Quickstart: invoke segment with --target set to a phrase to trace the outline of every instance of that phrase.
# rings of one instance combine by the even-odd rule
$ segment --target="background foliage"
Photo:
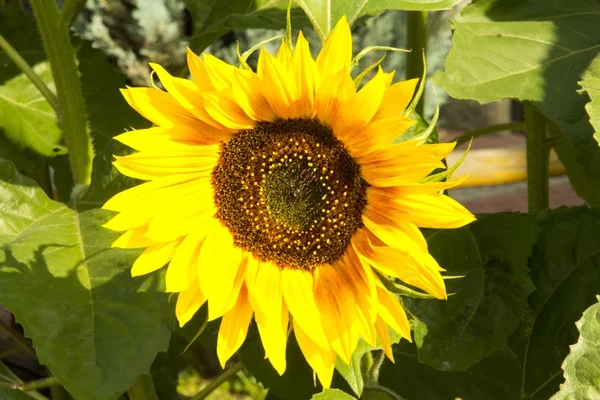
[[[13,61],[8,51],[0,51],[0,304],[14,315],[18,325],[0,320],[0,330],[13,340],[14,348],[0,350],[0,399],[81,399],[154,398],[140,389],[151,379],[158,399],[201,397],[198,388],[228,376],[228,383],[212,392],[213,398],[302,399],[330,400],[367,399],[600,399],[599,340],[600,234],[600,148],[597,143],[600,127],[600,32],[597,28],[600,4],[587,0],[481,0],[467,6],[458,16],[459,0],[407,0],[325,1],[297,0],[292,7],[293,26],[305,29],[314,49],[342,14],[354,23],[355,52],[374,44],[404,47],[418,31],[405,31],[405,23],[419,13],[454,8],[439,20],[453,16],[452,29],[431,17],[429,71],[439,70],[451,42],[451,50],[433,81],[452,97],[485,103],[505,99],[521,100],[536,116],[544,136],[539,148],[527,148],[531,155],[554,148],[565,167],[574,188],[589,205],[573,208],[563,207],[525,214],[507,213],[480,216],[475,223],[461,229],[425,232],[431,253],[447,271],[449,299],[444,302],[399,296],[411,315],[414,343],[395,341],[395,364],[388,361],[376,368],[380,351],[360,342],[349,366],[338,360],[333,389],[321,391],[292,336],[288,345],[288,370],[280,378],[266,359],[255,326],[225,372],[215,363],[214,352],[218,321],[205,325],[204,309],[183,329],[176,328],[172,300],[164,293],[162,274],[132,279],[128,270],[139,252],[110,249],[115,235],[101,226],[111,214],[98,209],[109,197],[139,182],[118,174],[111,164],[112,157],[129,151],[110,138],[126,130],[150,125],[126,105],[118,90],[128,84],[149,84],[147,60],[159,62],[176,74],[187,75],[184,65],[186,43],[196,52],[206,50],[234,63],[236,39],[246,48],[284,29],[287,1],[234,0],[225,7],[217,0],[140,0],[65,2],[81,12],[69,31],[70,48],[76,60],[89,133],[95,150],[90,185],[75,185],[63,133],[64,118]],[[31,9],[14,0],[0,0],[0,33],[55,95],[57,88]],[[390,53],[382,65],[400,70],[396,79],[402,79],[403,65],[420,54]],[[428,93],[424,115],[430,118],[435,108],[432,94]],[[376,62],[381,55],[371,52],[360,67]],[[429,125],[424,119],[409,135],[421,134]]]

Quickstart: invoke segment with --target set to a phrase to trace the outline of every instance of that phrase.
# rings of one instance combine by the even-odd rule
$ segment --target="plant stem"
[[[21,56],[16,49],[14,49],[0,34],[0,47],[15,64],[31,81],[45,98],[55,111],[58,116],[59,113],[59,106],[58,99],[54,93],[50,89]]]
[[[427,23],[428,15],[427,11],[407,11],[406,34],[407,38],[406,47],[413,51],[407,54],[406,73],[406,78],[409,79],[422,76],[423,72],[422,51],[427,49]],[[424,100],[424,94],[420,100],[415,110],[419,115],[423,116]]]
[[[385,353],[382,349],[378,355],[376,359],[374,361],[369,372],[368,379],[368,385],[377,385],[379,376],[379,372],[382,365],[385,359]]]
[[[93,152],[91,139],[87,124],[87,116],[77,68],[74,53],[70,43],[67,27],[61,22],[59,13],[54,1],[42,0],[30,0],[48,58],[56,87],[60,109],[60,115],[59,119],[65,138],[74,179],[76,184],[90,184]]]
[[[69,27],[71,26],[77,17],[81,12],[85,6],[86,0],[65,0],[62,7],[60,11],[60,19],[61,23]]]
[[[457,147],[467,142],[472,138],[478,137],[497,132],[504,131],[517,131],[525,129],[525,124],[521,122],[517,122],[513,123],[509,123],[493,125],[475,129],[468,132],[460,136],[456,140],[456,145]]]
[[[549,207],[549,147],[545,145],[546,139],[546,122],[545,118],[535,107],[531,102],[524,102],[526,141],[527,165],[528,205],[528,209],[530,213],[536,213]]]
[[[60,383],[56,377],[52,376],[16,385],[13,386],[13,388],[26,392],[35,391],[41,389],[47,388],[56,385],[60,385]]]
[[[243,363],[239,363],[226,370],[220,375],[214,379],[200,392],[193,397],[192,400],[202,400],[204,399],[220,386],[227,381],[243,368]]]
[[[158,400],[158,396],[157,396],[152,378],[150,374],[142,374],[137,380],[128,390],[127,392],[130,400]]]
[[[0,331],[4,332],[8,336],[18,345],[24,350],[34,357],[36,357],[36,354],[34,350],[27,340],[15,329],[5,324],[0,319]]]

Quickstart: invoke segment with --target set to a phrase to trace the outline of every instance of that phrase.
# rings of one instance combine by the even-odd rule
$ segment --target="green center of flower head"
[[[295,119],[259,123],[255,129],[239,132],[228,142],[223,144],[219,162],[213,173],[213,185],[215,189],[215,202],[218,208],[217,217],[228,227],[234,238],[235,244],[262,259],[272,261],[278,265],[306,269],[335,261],[344,253],[354,232],[361,224],[362,211],[365,205],[366,182],[361,178],[359,168],[340,141],[336,139],[330,129],[313,119]]]

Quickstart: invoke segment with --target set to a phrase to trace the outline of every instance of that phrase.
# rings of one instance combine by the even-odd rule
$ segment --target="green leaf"
[[[345,15],[351,25],[360,17],[364,15],[373,15],[388,10],[424,10],[431,11],[436,10],[449,9],[460,2],[460,0],[336,0],[296,0],[296,2],[304,10],[320,37],[324,39],[335,26],[341,17]]]
[[[494,351],[503,348],[507,340],[517,326],[526,309],[528,295],[534,289],[528,276],[527,261],[537,236],[537,224],[534,217],[515,213],[501,213],[479,219],[467,227],[461,229],[436,231],[428,237],[430,252],[446,271],[445,275],[465,277],[446,281],[448,293],[453,293],[447,301],[404,299],[405,306],[417,317],[414,336],[418,349],[419,360],[441,370],[465,370]]]
[[[314,400],[355,400],[355,397],[342,391],[338,389],[325,389],[323,392],[313,395],[311,399]]]
[[[591,100],[585,107],[590,118],[590,121],[596,131],[594,135],[595,139],[600,143],[600,55],[595,57],[583,76],[583,80],[579,82],[579,83],[583,90],[587,93]]]
[[[166,350],[174,320],[172,307],[167,303],[167,295],[161,292],[161,278],[156,273],[144,279],[135,279],[130,276],[130,267],[139,252],[109,248],[118,235],[101,227],[112,215],[100,210],[87,211],[79,214],[62,204],[51,200],[30,180],[19,175],[8,161],[0,161],[0,279],[0,303],[14,314],[25,330],[26,336],[32,339],[40,362],[45,364],[76,399],[114,399],[122,393],[143,373],[147,373],[157,353]]]
[[[215,40],[232,30],[237,29],[259,28],[266,29],[281,29],[286,27],[286,12],[289,0],[236,0],[228,1],[225,8],[220,1],[214,0],[199,1],[195,0],[184,0],[185,3],[193,18],[195,27],[194,32],[190,40],[190,47],[195,53],[200,53]],[[302,11],[297,8],[292,10],[292,22],[294,28],[301,28],[309,25]]]
[[[389,362],[384,363],[380,371],[379,383],[395,392],[407,400],[416,400],[420,399],[435,400],[463,399],[508,400],[519,399],[519,361],[511,352],[497,351],[464,372],[452,371],[439,371],[417,360],[415,345],[402,342],[400,346],[394,348],[395,365]]]
[[[23,392],[24,391],[13,389],[4,389],[0,388],[0,399],[5,400],[30,400],[33,399]]]
[[[86,192],[80,197],[73,199],[77,210],[82,211],[101,207],[109,198],[122,191],[137,185],[141,181],[121,175],[112,164],[115,155],[122,156],[131,153],[131,149],[110,138],[132,129],[144,129],[150,127],[151,123],[138,114],[124,99],[120,91],[126,85],[126,78],[121,74],[107,61],[107,57],[102,51],[92,48],[90,42],[82,41],[78,54],[79,63],[78,67],[81,75],[82,88],[87,110],[91,133],[96,154],[94,158],[91,182]]]
[[[30,65],[34,65],[46,60],[46,56],[37,30],[32,28],[28,29],[24,29],[24,27],[33,27],[35,23],[31,15],[25,14],[21,9],[18,1],[11,1],[3,7],[0,1],[0,33],[19,53]],[[20,70],[6,54],[0,48],[0,84],[5,81],[20,74]]]
[[[339,358],[336,361],[336,365],[335,367],[338,373],[344,378],[356,395],[360,396],[362,394],[364,385],[362,360],[366,353],[370,353],[374,348],[361,339],[358,343],[356,348],[353,353],[350,361],[350,365],[348,365]]]
[[[0,126],[5,136],[20,147],[32,150],[41,155],[48,157],[66,153],[66,148],[61,144],[62,138],[62,132],[58,125],[56,114],[50,105],[25,74],[20,74],[8,80],[0,88]],[[45,61],[33,67],[34,70],[54,92],[51,70]]]
[[[77,55],[79,62],[78,68],[81,76],[81,83],[88,116],[89,123],[95,149],[97,153],[105,151],[105,147],[111,138],[128,130],[149,128],[151,124],[134,110],[125,100],[120,91],[126,84],[126,77],[117,71],[113,65],[108,62],[106,54],[99,50],[93,48],[89,42],[83,40]]]
[[[586,0],[574,0],[550,3],[545,0],[483,0],[466,7],[460,19],[454,23],[454,44],[446,60],[444,72],[436,75],[433,80],[455,98],[476,100],[482,103],[509,98],[533,101],[543,114],[562,131],[568,140],[555,149],[565,166],[576,192],[592,205],[600,205],[600,149],[595,143],[584,107],[587,99],[577,93],[578,80],[600,49],[600,32],[597,28],[597,15],[600,11],[600,3]]]
[[[585,309],[596,302],[596,296],[600,287],[600,240],[598,236],[600,229],[600,210],[583,207],[568,209],[564,207],[540,215],[541,232],[530,261],[531,276],[536,289],[529,297],[529,305],[531,309],[512,339],[511,348],[523,358],[524,370],[521,378],[524,397],[549,398],[557,391],[562,378],[561,364],[569,351],[569,346],[577,341],[578,334],[575,324]]]
[[[585,311],[582,317],[576,324],[580,334],[579,340],[571,347],[571,351],[564,361],[562,367],[564,371],[565,382],[558,393],[551,400],[578,399],[587,399],[600,398],[600,303],[596,303]],[[597,297],[600,302],[600,296]]]
[[[131,149],[128,148],[115,140],[111,140],[107,144],[104,151],[96,154],[94,158],[91,183],[84,194],[73,199],[73,203],[78,211],[83,211],[96,208],[100,208],[105,202],[113,196],[140,183],[142,181],[121,174],[112,164],[114,160],[114,156],[122,156],[132,153]]]
[[[375,387],[366,387],[360,399],[363,400],[403,400],[402,398],[389,389],[381,386]]]

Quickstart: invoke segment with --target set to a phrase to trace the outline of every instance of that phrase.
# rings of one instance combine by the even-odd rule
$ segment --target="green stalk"
[[[201,400],[205,399],[215,390],[224,383],[230,379],[238,372],[243,368],[243,363],[239,363],[226,370],[220,375],[214,379],[200,392],[193,397],[192,400]]]
[[[493,133],[503,131],[520,131],[525,129],[525,124],[520,122],[514,123],[509,123],[493,125],[475,129],[468,132],[460,136],[455,140],[457,147],[464,143],[469,142],[473,138],[487,135]]]
[[[75,184],[89,184],[91,179],[93,149],[90,135],[87,124],[87,116],[77,68],[73,50],[70,43],[67,26],[61,22],[60,16],[54,1],[42,0],[30,0],[48,58],[56,87],[60,109],[60,116],[61,126],[64,134]]]
[[[59,105],[57,97],[48,87],[29,65],[11,45],[0,34],[0,47],[15,64],[31,81],[45,98],[55,111],[58,116],[59,113]]]
[[[150,374],[145,374],[140,376],[134,384],[129,388],[127,392],[130,400],[158,400],[158,396],[157,396],[152,378]]]
[[[549,207],[549,147],[545,145],[546,141],[546,122],[545,118],[535,107],[531,102],[524,102],[526,141],[527,169],[528,201],[528,209],[530,213],[537,213]]]
[[[406,33],[407,39],[406,47],[413,51],[407,54],[406,73],[406,78],[410,79],[422,76],[423,72],[422,51],[427,49],[427,23],[428,15],[427,11],[407,11]],[[424,100],[424,94],[420,100],[415,110],[419,115],[423,116]]]
[[[368,376],[368,385],[373,386],[374,386],[378,384],[379,374],[380,369],[383,364],[385,357],[385,352],[381,349],[377,357],[374,361],[370,369]]]
[[[24,392],[28,392],[35,391],[57,385],[60,385],[60,383],[54,375],[49,377],[43,378],[38,380],[27,382],[22,384],[16,385],[12,388],[18,389]]]

